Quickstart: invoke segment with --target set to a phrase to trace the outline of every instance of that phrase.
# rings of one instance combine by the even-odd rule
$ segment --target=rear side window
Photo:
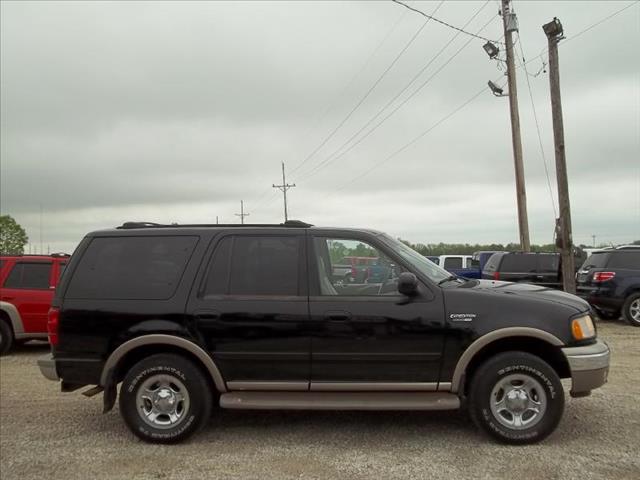
[[[538,255],[538,271],[543,272],[550,272],[554,273],[558,272],[559,266],[559,256],[555,255]]]
[[[48,289],[49,287],[51,268],[52,264],[49,262],[28,263],[24,262],[19,262],[14,265],[4,284],[4,288],[27,289]]]
[[[168,299],[173,296],[195,246],[198,240],[197,236],[155,236],[153,237],[106,237],[93,239],[84,254],[70,281],[66,294],[67,298],[100,299],[138,299],[159,300]]]
[[[204,295],[290,296],[297,296],[299,292],[300,241],[298,237],[272,236],[230,236],[222,240],[215,250],[208,269],[203,291]]]
[[[446,257],[444,263],[444,268],[447,269],[458,269],[462,268],[462,258],[458,257]]]
[[[640,269],[640,252],[624,252],[622,251],[611,254],[609,261],[606,268],[635,269]]]
[[[279,295],[294,296],[298,294],[299,239],[295,237],[252,237],[248,236],[234,238],[230,277],[229,294],[234,295]]]
[[[489,257],[489,258],[485,264],[484,268],[484,272],[485,271],[493,272],[497,270],[497,267],[500,261],[500,259],[504,256],[501,254],[494,254]]]
[[[537,255],[529,255],[511,254],[509,255],[505,255],[502,262],[500,270],[504,272],[524,273],[537,271]]]
[[[588,257],[581,268],[587,270],[593,268],[604,268],[606,265],[609,257],[609,253],[601,252],[603,253],[594,253]]]

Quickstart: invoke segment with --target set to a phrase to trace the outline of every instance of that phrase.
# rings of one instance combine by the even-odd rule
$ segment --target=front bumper
[[[608,376],[610,359],[610,350],[607,344],[601,340],[597,340],[596,344],[578,347],[571,347],[563,348],[562,350],[568,362],[571,372],[572,383],[571,396],[579,396],[587,394],[592,390],[606,384]]]
[[[58,377],[55,361],[51,353],[47,355],[39,358],[37,361],[38,366],[43,376],[50,380],[55,381],[61,380],[59,376]]]

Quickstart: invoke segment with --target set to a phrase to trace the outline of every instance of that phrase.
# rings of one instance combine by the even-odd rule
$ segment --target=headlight
[[[571,330],[573,337],[577,340],[582,340],[591,338],[595,337],[595,328],[592,320],[590,315],[586,315],[573,319],[571,323]]]

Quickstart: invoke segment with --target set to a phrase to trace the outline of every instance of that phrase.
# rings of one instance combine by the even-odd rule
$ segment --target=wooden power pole
[[[241,206],[241,210],[239,214],[237,213],[233,215],[240,217],[241,223],[242,224],[244,224],[244,217],[249,216],[250,214],[244,212],[244,207],[243,200],[240,201]]]
[[[526,252],[530,252],[530,243],[527,208],[526,193],[524,176],[523,157],[517,94],[516,76],[514,58],[514,47],[512,33],[517,30],[517,20],[515,14],[510,13],[510,0],[502,0],[502,14],[506,52],[508,87],[512,133],[512,142],[514,157],[518,215],[519,232],[521,249]]]
[[[287,184],[286,180],[285,171],[285,166],[283,161],[282,163],[282,184],[280,185],[273,184],[272,187],[277,188],[283,192],[284,200],[284,215],[285,223],[288,219],[287,193],[290,188],[296,187],[296,184]]]
[[[559,19],[555,19],[542,27],[548,39],[549,61],[550,92],[552,107],[552,113],[558,193],[559,207],[559,217],[556,230],[557,236],[557,244],[561,251],[563,285],[565,292],[576,293],[574,257],[573,251],[571,217],[565,151],[563,120],[560,89],[559,68],[558,43],[563,38],[563,29]]]

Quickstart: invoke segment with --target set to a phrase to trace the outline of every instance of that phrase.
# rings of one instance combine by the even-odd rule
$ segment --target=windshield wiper
[[[438,286],[446,282],[457,280],[460,278],[455,275],[450,275],[450,276],[444,279],[440,280],[437,284]]]

